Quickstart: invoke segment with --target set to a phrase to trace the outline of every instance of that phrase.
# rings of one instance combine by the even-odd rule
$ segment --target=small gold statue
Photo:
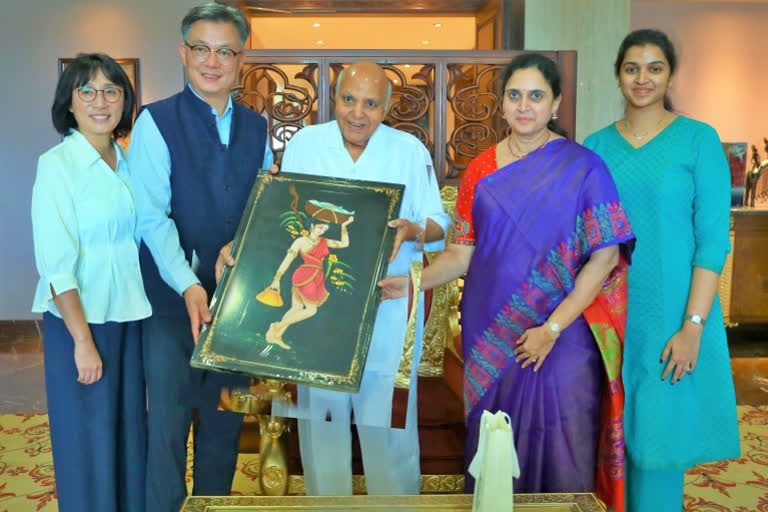
[[[768,168],[768,159],[761,163],[757,147],[752,144],[752,161],[753,165],[751,170],[747,170],[745,182],[745,194],[744,207],[754,207],[755,197],[757,190],[757,185],[762,175]],[[766,152],[768,152],[768,138],[764,138]]]

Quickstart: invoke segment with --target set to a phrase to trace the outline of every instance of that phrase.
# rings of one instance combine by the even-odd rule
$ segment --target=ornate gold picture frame
[[[359,389],[379,301],[378,281],[385,275],[395,233],[387,224],[399,215],[404,186],[386,183],[334,179],[309,175],[282,173],[276,176],[262,171],[254,184],[232,247],[236,265],[225,271],[210,303],[214,321],[203,328],[191,362],[194,367],[235,372],[352,392]]]
[[[180,512],[229,512],[294,510],[307,512],[358,511],[445,512],[472,511],[472,495],[447,495],[381,496],[322,496],[316,497],[298,496],[276,497],[203,497],[189,496]],[[585,493],[561,493],[557,494],[515,494],[515,512],[531,511],[544,512],[602,512],[606,510],[593,494]]]

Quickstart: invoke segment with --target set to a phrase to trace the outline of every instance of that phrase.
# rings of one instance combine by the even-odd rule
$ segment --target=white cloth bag
[[[494,413],[484,410],[481,419],[478,447],[475,455],[468,469],[469,473],[476,479],[473,500],[473,512],[505,512],[513,510],[513,477],[519,477],[520,471],[517,455],[514,445],[513,433],[509,416],[501,411]]]

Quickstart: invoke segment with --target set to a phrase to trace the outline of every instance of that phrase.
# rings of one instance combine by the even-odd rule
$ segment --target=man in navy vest
[[[229,495],[235,469],[242,415],[216,410],[221,387],[248,386],[248,378],[192,369],[188,363],[202,324],[211,320],[207,302],[215,287],[214,266],[220,247],[233,238],[257,171],[273,164],[265,118],[231,100],[230,94],[244,63],[243,47],[249,34],[248,22],[236,8],[214,3],[192,8],[181,23],[183,42],[178,46],[188,83],[182,92],[147,106],[140,114],[134,128],[129,154],[139,227],[143,240],[140,252],[141,271],[154,314],[142,324],[144,372],[148,393],[149,420],[146,499],[146,510],[154,512],[177,512],[185,496],[186,446],[190,425],[194,423],[194,495]]]

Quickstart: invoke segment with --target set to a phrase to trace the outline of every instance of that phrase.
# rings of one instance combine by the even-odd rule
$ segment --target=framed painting
[[[395,233],[387,224],[398,216],[405,186],[395,184],[335,179],[310,175],[283,173],[274,176],[262,170],[253,186],[232,247],[236,264],[224,272],[211,301],[212,322],[203,328],[191,361],[193,367],[235,372],[352,392],[358,391],[370,342],[379,301],[378,281],[385,275]]]
[[[747,142],[723,142],[722,146],[728,162],[731,178],[731,207],[739,207],[743,205],[743,199],[745,188],[745,184],[747,152]]]

